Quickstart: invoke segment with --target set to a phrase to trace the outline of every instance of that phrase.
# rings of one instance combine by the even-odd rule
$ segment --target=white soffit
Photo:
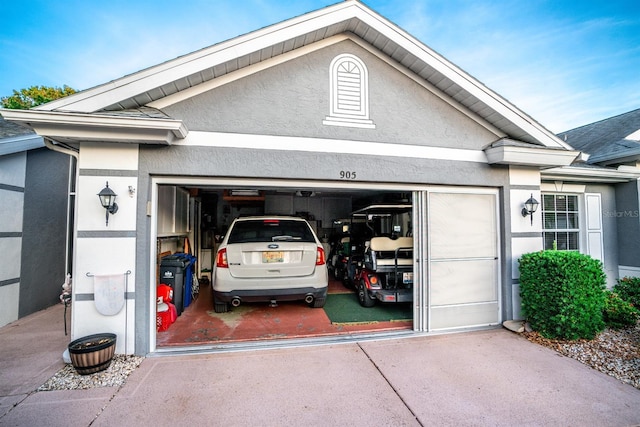
[[[24,123],[30,126],[40,135],[62,141],[106,141],[157,144],[170,144],[176,139],[182,139],[189,133],[181,120],[169,119],[129,117],[62,112],[30,110],[16,110],[0,109],[3,117],[7,120]]]
[[[485,151],[489,164],[498,164],[542,167],[568,166],[578,157],[580,153],[576,151],[570,151],[556,148],[509,146],[488,147]]]
[[[454,99],[466,110],[476,115],[511,138],[548,147],[555,147],[567,150],[572,149],[549,131],[504,99],[413,37],[356,0],[347,0],[342,2],[256,31],[183,56],[105,84],[38,107],[39,110],[73,111],[89,113],[109,108],[127,109],[147,105],[165,97],[234,71],[269,59],[342,33],[352,33],[399,65],[413,72],[420,78],[432,84],[449,98]]]

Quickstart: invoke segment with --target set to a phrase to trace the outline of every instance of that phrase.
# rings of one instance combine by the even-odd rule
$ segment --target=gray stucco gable
[[[391,67],[375,55],[352,42],[347,40],[229,83],[163,109],[170,116],[183,120],[190,130],[308,137],[406,144],[479,150],[497,139],[498,135],[494,134],[405,75]],[[361,129],[323,125],[323,120],[329,112],[329,66],[334,57],[344,53],[353,54],[362,60],[368,69],[368,81],[370,117],[375,124],[375,129]]]

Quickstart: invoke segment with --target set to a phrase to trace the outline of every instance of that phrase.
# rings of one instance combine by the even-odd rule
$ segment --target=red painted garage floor
[[[157,347],[176,346],[261,340],[301,338],[378,331],[406,330],[412,327],[412,321],[377,322],[362,324],[332,324],[323,309],[312,309],[302,302],[280,302],[275,308],[266,303],[244,304],[227,313],[214,313],[210,286],[201,286],[199,295],[168,330],[157,333]],[[330,281],[329,293],[353,292],[344,287],[339,281]]]

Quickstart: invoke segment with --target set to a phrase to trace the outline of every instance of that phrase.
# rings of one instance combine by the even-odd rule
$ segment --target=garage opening
[[[407,332],[414,328],[413,277],[413,216],[412,191],[380,185],[364,188],[341,184],[319,187],[301,183],[234,182],[182,180],[158,180],[155,231],[155,300],[157,313],[155,337],[156,347],[163,348],[352,335],[357,334]],[[267,301],[231,301],[227,310],[216,310],[212,293],[217,256],[226,234],[236,217],[290,216],[305,219],[316,236],[324,257],[322,268],[327,270],[327,301],[320,306],[313,299],[289,300],[275,297]],[[258,263],[272,263],[280,268],[288,257],[278,250],[255,258]]]

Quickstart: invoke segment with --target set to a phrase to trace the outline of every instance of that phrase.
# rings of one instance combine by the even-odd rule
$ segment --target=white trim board
[[[315,138],[291,137],[195,131],[191,131],[185,140],[176,141],[173,146],[194,146],[275,150],[367,155],[374,155],[471,162],[487,164],[487,159],[484,151],[480,150],[457,149],[441,147],[434,147],[361,141],[350,141]]]

